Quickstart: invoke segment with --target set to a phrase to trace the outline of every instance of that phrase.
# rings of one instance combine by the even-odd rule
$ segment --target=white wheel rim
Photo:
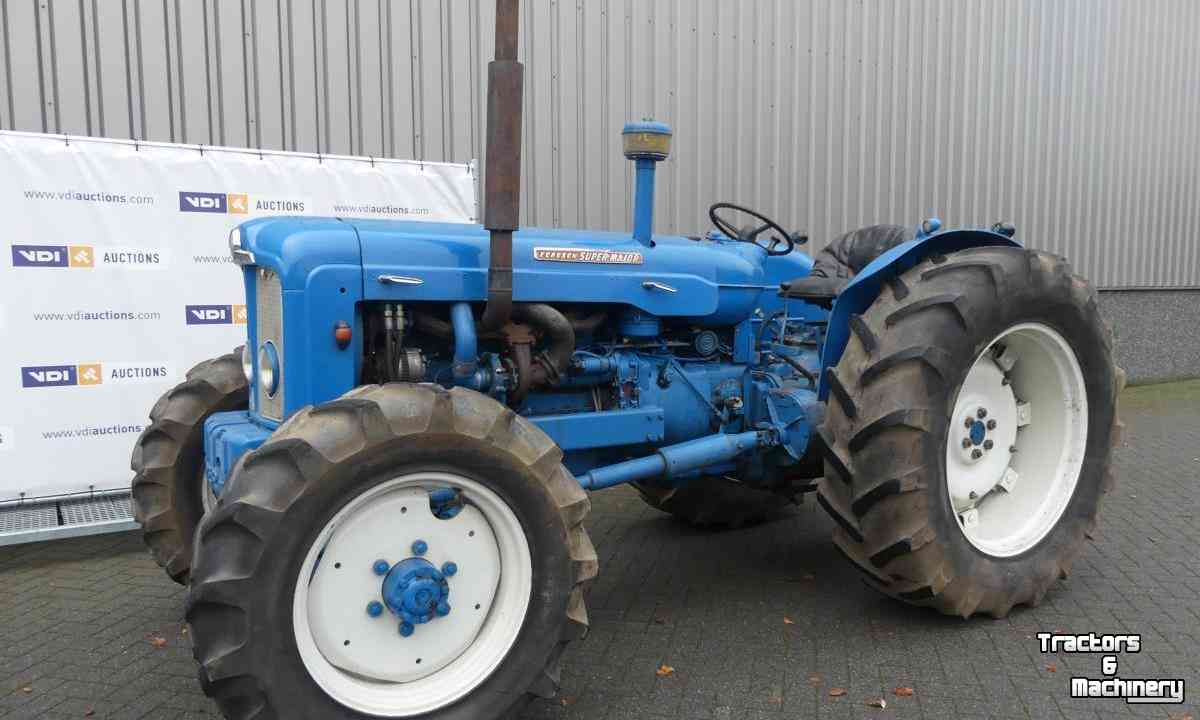
[[[404,717],[427,713],[457,702],[490,677],[515,643],[527,611],[532,589],[532,556],[520,522],[512,510],[497,494],[478,482],[452,473],[424,472],[398,477],[377,485],[350,501],[322,530],[310,548],[298,574],[293,603],[293,626],[299,655],[313,680],[335,701],[358,712],[385,717]],[[371,567],[380,558],[393,565],[414,557],[413,542],[420,539],[429,547],[421,557],[440,570],[448,560],[459,566],[456,574],[445,577],[451,613],[413,626],[413,635],[402,637],[399,629],[402,619],[385,605],[380,616],[372,617],[367,610],[368,602],[383,602],[383,580]],[[429,490],[448,487],[461,493],[462,510],[452,519],[438,519],[429,508]]]
[[[1086,452],[1088,405],[1083,375],[1076,355],[1062,335],[1042,323],[1026,323],[1013,326],[995,338],[975,360],[955,399],[946,448],[946,484],[950,505],[966,538],[981,552],[998,557],[1012,557],[1035,547],[1057,525],[1074,494]]]

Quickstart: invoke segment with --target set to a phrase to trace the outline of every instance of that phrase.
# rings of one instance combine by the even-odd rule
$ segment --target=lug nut
[[[436,605],[436,614],[440,616],[445,616],[449,614],[451,610],[450,606],[447,602],[443,600]]]
[[[457,570],[457,565],[453,562],[446,562],[442,567],[442,574],[447,577],[450,577],[456,574]]]
[[[969,437],[964,437],[961,444],[963,449],[968,449],[972,446],[972,442]]]
[[[366,610],[368,615],[373,618],[378,617],[381,615],[384,609],[382,603],[376,601],[372,601],[367,606]]]
[[[993,448],[994,444],[992,440],[988,439],[983,444],[984,450],[990,450]]]
[[[403,637],[408,637],[412,635],[415,629],[413,625],[406,621],[400,624],[399,629],[399,634]]]
[[[387,574],[390,568],[390,567],[386,560],[379,559],[374,562],[372,568],[373,572],[377,575],[382,576]]]
[[[980,407],[977,411],[977,418],[982,419],[986,417],[988,413],[986,408]]]
[[[988,430],[993,430],[997,427],[997,423],[993,418],[987,421],[986,426]]]
[[[428,548],[428,544],[422,540],[417,540],[412,545],[411,549],[414,555],[421,556],[427,552]]]
[[[964,423],[964,426],[969,429],[973,426],[974,418],[970,416],[966,416]]]
[[[972,459],[979,459],[983,455],[982,451],[978,449],[974,449],[971,453]]]

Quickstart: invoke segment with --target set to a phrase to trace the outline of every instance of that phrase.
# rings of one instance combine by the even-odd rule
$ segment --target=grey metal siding
[[[660,167],[656,229],[691,233],[704,230],[706,205],[721,199],[746,203],[812,235],[815,247],[842,230],[873,222],[913,223],[933,213],[954,225],[1011,220],[1028,243],[1068,255],[1079,270],[1104,287],[1200,287],[1200,252],[1192,232],[1200,220],[1200,42],[1200,2],[1181,0],[528,0],[523,3],[522,59],[526,64],[523,213],[530,224],[619,229],[629,224],[631,174],[617,136],[624,121],[650,115],[671,123],[676,131],[674,156]],[[484,0],[2,0],[0,128],[333,153],[460,161],[482,157],[486,64],[492,53],[492,3]]]

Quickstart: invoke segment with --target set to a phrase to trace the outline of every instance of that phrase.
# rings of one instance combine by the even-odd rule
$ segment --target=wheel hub
[[[382,583],[381,594],[385,606],[394,614],[407,623],[414,625],[427,623],[437,617],[444,617],[450,613],[449,597],[450,589],[447,579],[440,570],[424,558],[410,557],[398,563],[389,570]]]

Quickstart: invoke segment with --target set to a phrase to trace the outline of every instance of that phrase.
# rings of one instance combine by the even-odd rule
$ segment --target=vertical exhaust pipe
[[[484,224],[490,235],[490,259],[488,273],[488,300],[481,322],[483,331],[497,330],[508,322],[512,311],[512,233],[518,228],[519,216],[523,83],[523,66],[517,60],[519,17],[519,0],[496,0],[495,59],[488,64],[488,93],[487,142],[485,152],[484,205]]]

